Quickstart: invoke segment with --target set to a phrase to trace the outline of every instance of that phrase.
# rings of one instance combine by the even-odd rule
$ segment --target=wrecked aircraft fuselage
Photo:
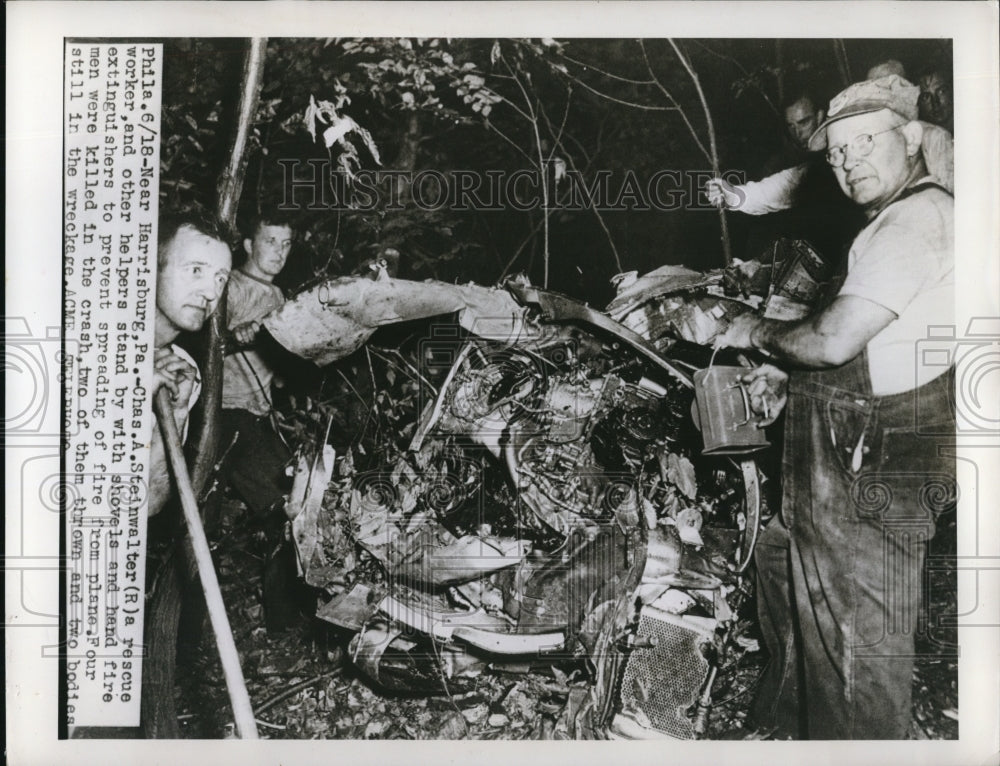
[[[419,418],[407,451],[389,456],[376,471],[355,472],[348,457],[334,466],[332,451],[303,457],[288,507],[303,576],[324,594],[317,616],[353,634],[348,655],[380,686],[393,690],[437,692],[459,688],[487,668],[513,671],[569,660],[585,667],[589,684],[563,712],[568,736],[697,736],[698,708],[737,607],[760,516],[759,475],[752,459],[702,456],[700,436],[691,419],[691,364],[671,354],[672,343],[703,344],[744,304],[719,295],[712,277],[670,269],[624,288],[609,314],[524,284],[493,289],[379,278],[344,278],[316,286],[268,318],[264,326],[290,350],[324,365],[356,349],[383,324],[456,312],[465,333],[452,345],[450,370]]]

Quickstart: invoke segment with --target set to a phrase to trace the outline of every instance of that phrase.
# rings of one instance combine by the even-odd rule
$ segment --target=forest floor
[[[241,503],[228,499],[224,504],[223,521],[213,543],[216,566],[261,737],[271,739],[546,739],[560,736],[556,721],[577,679],[560,671],[511,675],[487,672],[477,677],[474,688],[461,694],[430,696],[388,694],[373,687],[345,658],[345,642],[326,624],[311,615],[306,604],[286,630],[267,632],[262,600],[264,567],[269,545],[261,531],[248,522]],[[956,612],[955,532],[954,513],[941,518],[938,533],[931,545],[924,582],[927,598],[917,639],[913,713],[909,737],[921,739],[954,739],[958,737],[957,633],[952,620]],[[177,704],[183,738],[216,738],[233,735],[232,714],[214,641],[206,618],[196,630],[186,629],[179,648]],[[766,657],[750,637],[739,652],[731,652],[716,681],[706,739],[723,740],[762,738],[747,722],[747,712]]]

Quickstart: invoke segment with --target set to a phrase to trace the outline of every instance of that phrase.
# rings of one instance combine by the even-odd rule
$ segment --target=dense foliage
[[[691,79],[668,40],[572,40],[402,39],[277,39],[269,41],[260,103],[254,124],[243,204],[244,212],[284,203],[294,208],[303,236],[283,279],[291,289],[320,276],[350,272],[374,258],[398,259],[399,276],[492,283],[509,273],[525,271],[533,281],[599,303],[609,297],[608,277],[625,270],[647,271],[666,262],[711,269],[721,263],[718,217],[699,199],[700,173],[709,171],[707,122]],[[913,66],[941,47],[933,41],[848,41],[839,49],[835,41],[685,40],[676,42],[698,75],[714,119],[721,166],[754,175],[784,145],[780,92],[806,74],[829,94],[842,86],[846,71],[859,77],[870,63],[892,55]],[[167,41],[161,200],[166,206],[213,205],[217,174],[227,155],[244,46],[240,40],[178,39]],[[437,202],[442,181],[454,195],[461,174],[484,181],[478,197],[487,202],[487,174],[509,180],[516,171],[532,171],[540,180],[531,209],[517,209],[507,201],[461,206]],[[360,171],[398,173],[377,187],[373,204],[348,204],[343,195]],[[605,208],[561,205],[575,176],[590,190],[606,175]],[[323,165],[346,182],[320,199],[302,187],[290,189],[289,180],[307,178]],[[682,174],[659,188],[666,207],[650,201],[647,180],[663,171]],[[735,256],[742,257],[747,221],[730,215]],[[424,171],[417,190],[406,180]]]

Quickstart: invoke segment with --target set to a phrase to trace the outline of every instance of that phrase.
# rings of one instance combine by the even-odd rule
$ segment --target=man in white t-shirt
[[[275,431],[270,420],[272,409],[272,384],[275,379],[273,363],[259,341],[261,320],[284,303],[284,294],[273,282],[285,265],[294,240],[294,231],[287,221],[272,214],[255,218],[243,243],[246,259],[231,275],[227,297],[227,322],[237,344],[225,357],[221,423],[223,450],[236,438],[225,462],[224,473],[229,483],[254,515],[260,517],[280,508],[284,502],[285,468],[290,458],[290,453]]]
[[[272,385],[275,381],[275,356],[281,353],[261,329],[261,320],[284,304],[284,295],[274,281],[285,266],[294,241],[294,230],[286,219],[274,213],[265,213],[252,221],[242,245],[247,259],[231,275],[227,296],[227,321],[235,342],[225,356],[220,432],[222,448],[229,450],[222,467],[222,477],[245,504],[255,522],[261,526],[269,545],[263,580],[263,599],[265,622],[268,631],[280,630],[295,624],[303,601],[309,597],[295,577],[295,554],[284,538],[286,491],[290,482],[285,472],[292,455],[277,431],[273,419]]]
[[[160,222],[159,231],[157,286],[154,332],[154,374],[153,395],[164,385],[170,390],[175,421],[181,434],[186,436],[188,416],[200,392],[199,374],[193,359],[174,342],[181,333],[198,331],[216,308],[229,276],[231,265],[231,252],[218,226],[212,221],[187,216],[183,217],[166,217]],[[151,463],[148,513],[151,517],[160,511],[170,496],[171,487],[166,455],[158,424],[154,424],[151,446]]]
[[[759,615],[770,658],[754,707],[758,724],[789,736],[816,739],[902,739],[910,722],[915,628],[920,605],[923,557],[938,514],[954,507],[955,496],[953,371],[922,365],[917,346],[934,327],[954,324],[954,209],[952,196],[929,177],[921,152],[922,126],[917,120],[917,88],[895,75],[852,85],[831,101],[827,119],[809,142],[812,147],[827,146],[826,156],[844,193],[864,210],[868,223],[850,246],[846,277],[831,303],[806,319],[788,322],[744,315],[737,318],[720,340],[721,345],[761,351],[792,373],[767,363],[744,375],[755,411],[766,413],[763,426],[786,410],[782,511],[766,528],[757,549]]]

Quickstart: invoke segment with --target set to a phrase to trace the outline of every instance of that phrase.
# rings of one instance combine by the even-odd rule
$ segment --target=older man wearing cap
[[[917,347],[932,327],[953,325],[953,198],[928,176],[921,154],[921,125],[916,121],[918,89],[895,75],[852,85],[831,101],[827,119],[810,139],[811,147],[827,146],[827,158],[844,193],[864,210],[868,223],[851,245],[845,278],[829,304],[805,320],[785,322],[744,315],[734,321],[719,343],[763,352],[791,373],[767,363],[745,376],[756,410],[768,414],[760,425],[769,425],[786,408],[782,513],[767,527],[757,551],[759,606],[762,630],[772,658],[754,705],[758,724],[782,735],[815,739],[896,739],[905,737],[910,719],[914,637],[920,604],[922,564],[936,515],[952,506],[955,498],[953,373],[921,364]]]

